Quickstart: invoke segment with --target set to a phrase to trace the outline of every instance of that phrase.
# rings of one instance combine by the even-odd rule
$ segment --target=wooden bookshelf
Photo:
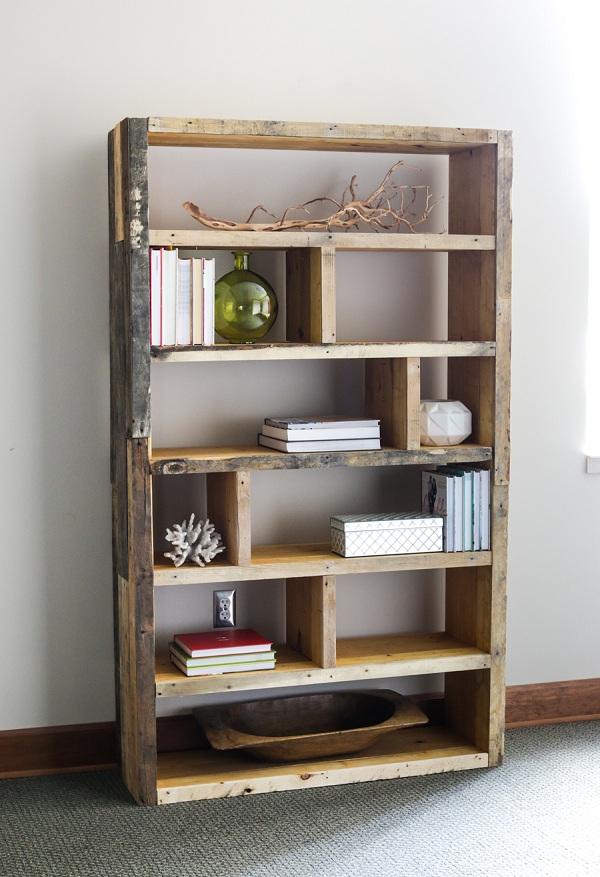
[[[509,463],[509,434],[512,144],[510,132],[494,130],[165,118],[124,119],[109,134],[111,398],[111,463],[117,707],[122,775],[133,796],[139,803],[156,804],[371,780],[499,765],[503,751],[506,566]],[[185,146],[449,155],[448,232],[443,234],[221,232],[208,230],[150,229],[148,218],[148,147]],[[428,466],[449,463],[483,463],[492,473],[492,551],[349,558],[334,555],[327,544],[251,545],[252,472],[262,470],[362,467]],[[179,363],[351,359],[364,361],[367,415],[381,418],[383,447],[380,451],[283,454],[254,446],[151,449],[150,363]],[[157,753],[156,700],[162,698],[264,691],[267,697],[284,688],[405,677],[432,673],[444,674],[443,710],[432,725],[393,733],[365,751],[346,758],[268,766],[242,756],[209,750],[199,734],[196,749]],[[248,345],[220,343],[207,347],[150,348],[149,246],[175,246],[185,249],[282,250],[286,261],[286,341]],[[205,677],[185,677],[155,651],[154,589],[163,586],[286,580],[286,642],[278,647],[276,669]],[[336,253],[345,252],[441,252],[448,254],[448,338],[434,341],[346,342],[336,340]],[[445,570],[445,620],[444,631],[343,639],[336,634],[336,576],[354,573],[397,572],[428,569]],[[208,512],[224,535],[227,552],[205,568],[170,566],[155,557],[152,534],[152,482],[154,477],[199,475],[206,479]],[[420,360],[434,357],[447,360],[449,397],[462,399],[473,412],[474,429],[469,443],[444,449],[419,446]]]

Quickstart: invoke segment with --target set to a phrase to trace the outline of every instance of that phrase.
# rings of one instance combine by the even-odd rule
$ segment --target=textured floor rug
[[[600,876],[600,722],[509,732],[507,740],[507,757],[503,768],[258,796],[147,808],[135,807],[115,773],[67,775],[0,782],[0,876],[5,877],[197,877],[342,877],[484,877]]]

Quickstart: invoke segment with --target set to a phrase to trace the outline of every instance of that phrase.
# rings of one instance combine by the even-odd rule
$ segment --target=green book
[[[231,655],[223,655],[208,657],[193,658],[188,655],[173,642],[169,644],[171,655],[178,662],[188,668],[203,668],[241,664],[267,662],[273,662],[275,659],[275,653],[271,648],[263,652],[243,653],[238,653]]]

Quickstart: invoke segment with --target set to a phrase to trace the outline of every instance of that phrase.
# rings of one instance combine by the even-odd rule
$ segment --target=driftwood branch
[[[364,225],[377,231],[398,231],[402,225],[413,233],[416,226],[425,222],[433,209],[441,199],[434,200],[429,185],[400,185],[394,179],[395,172],[406,163],[400,159],[387,172],[377,187],[367,198],[362,200],[357,197],[357,178],[354,174],[343,192],[340,202],[329,196],[319,196],[295,206],[287,207],[278,219],[262,205],[258,205],[253,209],[245,222],[237,222],[215,218],[202,211],[198,206],[189,201],[184,202],[183,207],[201,224],[211,229],[234,231],[288,231],[293,230],[318,231],[328,231],[332,228],[357,229]],[[313,216],[310,209],[317,205],[327,205],[335,207],[334,212],[323,218]],[[259,211],[275,220],[271,223],[257,223],[252,221]],[[422,210],[415,209],[419,194],[425,195]],[[289,215],[300,212],[305,215],[301,218],[294,218]]]

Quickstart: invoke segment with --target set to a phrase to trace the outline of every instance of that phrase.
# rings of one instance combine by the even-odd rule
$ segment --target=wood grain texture
[[[127,787],[140,803],[155,803],[156,763],[156,736],[154,680],[152,670],[154,654],[154,628],[150,478],[147,454],[147,441],[143,439],[128,440],[127,457],[127,493],[128,499],[127,524],[129,537],[128,578],[119,577],[118,620],[119,628],[120,698],[120,744],[122,771]]]
[[[351,754],[364,751],[385,734],[404,728],[428,724],[428,719],[424,712],[410,700],[394,691],[380,689],[370,692],[347,691],[343,692],[326,691],[282,697],[203,707],[194,712],[212,748],[223,751],[242,750],[259,760],[278,763],[302,761]]]
[[[127,119],[127,188],[126,235],[125,240],[129,261],[128,291],[129,297],[128,355],[130,407],[129,433],[130,437],[148,437],[150,433],[150,325],[148,207],[148,179],[147,160],[148,154],[147,131],[147,119]]]
[[[153,474],[170,475],[192,474],[241,470],[269,470],[315,468],[386,466],[409,465],[442,465],[458,462],[468,463],[490,461],[492,456],[491,448],[463,444],[459,446],[439,447],[425,447],[410,451],[384,447],[380,451],[284,453],[257,446],[200,448],[155,448],[152,452],[150,463]]]
[[[233,471],[209,475],[207,482],[207,514],[222,536],[227,551],[221,556],[226,562],[244,567],[251,562],[251,517],[250,494],[250,473],[246,471]]]
[[[600,678],[585,679],[511,686],[506,690],[506,722],[507,728],[533,727],[543,725],[580,721],[600,720]]]
[[[238,754],[199,750],[189,752],[165,753],[159,756],[158,781],[158,802],[164,803],[253,794],[290,789],[298,789],[467,769],[487,766],[487,755],[445,729],[433,727],[424,727],[393,732],[364,752],[342,758],[300,762],[296,764],[258,765]]]
[[[491,670],[450,677],[446,680],[447,712],[454,727],[489,752],[490,765],[499,764],[503,757],[505,710],[505,687],[506,573],[509,449],[510,357],[510,247],[511,231],[510,198],[512,175],[512,142],[510,132],[502,132],[497,146],[488,146],[450,156],[449,230],[453,233],[487,233],[496,235],[496,253],[452,253],[449,257],[449,339],[494,339],[497,343],[495,360],[453,359],[448,362],[448,393],[471,407],[475,425],[472,441],[494,444],[494,466],[492,472],[492,536],[493,566],[486,570],[452,570],[447,573],[446,609],[448,630],[472,643],[482,643],[492,656]]]
[[[149,245],[158,247],[175,246],[183,248],[262,250],[291,250],[307,248],[326,248],[341,252],[346,251],[381,251],[385,252],[414,251],[448,252],[453,251],[493,251],[495,247],[495,235],[431,233],[318,232],[312,231],[279,232],[241,231],[218,231],[198,228],[194,229],[150,229],[149,234]]]
[[[496,130],[431,127],[418,127],[346,123],[324,123],[260,120],[238,120],[150,117],[148,121],[149,141],[151,145],[170,146],[199,146],[237,148],[272,148],[276,149],[432,153],[446,153],[496,141]]]
[[[275,343],[246,345],[235,345],[220,343],[207,347],[153,347],[151,353],[155,360],[166,362],[245,361],[270,361],[306,359],[370,359],[414,357],[418,358],[435,357],[495,357],[495,342],[460,342],[436,341],[432,342],[340,342],[333,344]]]
[[[382,359],[368,360],[365,364],[365,401],[367,416],[381,419],[381,436],[384,443],[393,447],[413,451],[420,449],[420,360],[416,356],[402,359]]]
[[[120,758],[123,778],[136,800],[146,803],[156,802],[156,727],[155,723],[153,590],[150,470],[146,434],[149,430],[149,378],[150,372],[147,219],[146,121],[128,119],[119,124],[109,139],[110,320],[111,342],[111,474],[113,501],[113,557],[117,712]],[[120,222],[118,197],[122,203],[123,240],[117,240]],[[115,181],[119,172],[120,184]]]
[[[336,584],[334,576],[315,576],[313,577],[290,579],[286,581],[286,642],[289,647],[302,654],[318,666],[323,668],[336,667]]]
[[[250,566],[234,566],[218,558],[203,569],[191,564],[176,568],[157,558],[154,567],[154,585],[159,586],[276,579],[320,575],[340,575],[354,573],[381,572],[427,569],[441,569],[464,566],[486,566],[491,563],[492,553],[483,551],[446,553],[442,552],[353,558],[345,558],[332,553],[328,543],[310,543],[297,545],[254,546]]]
[[[276,645],[277,660],[275,669],[201,677],[187,677],[171,664],[167,656],[158,656],[156,662],[156,692],[158,697],[219,693],[363,680],[440,673],[466,672],[470,670],[488,668],[490,664],[490,656],[479,649],[459,641],[445,633],[422,633],[338,639],[336,667],[323,668],[287,646]]]
[[[0,731],[0,779],[60,773],[100,770],[114,768],[117,761],[116,732],[115,722],[104,722]]]
[[[336,339],[336,318],[335,249],[331,246],[310,249],[311,316],[311,324],[315,326],[317,336],[314,340],[323,343],[334,343]]]

